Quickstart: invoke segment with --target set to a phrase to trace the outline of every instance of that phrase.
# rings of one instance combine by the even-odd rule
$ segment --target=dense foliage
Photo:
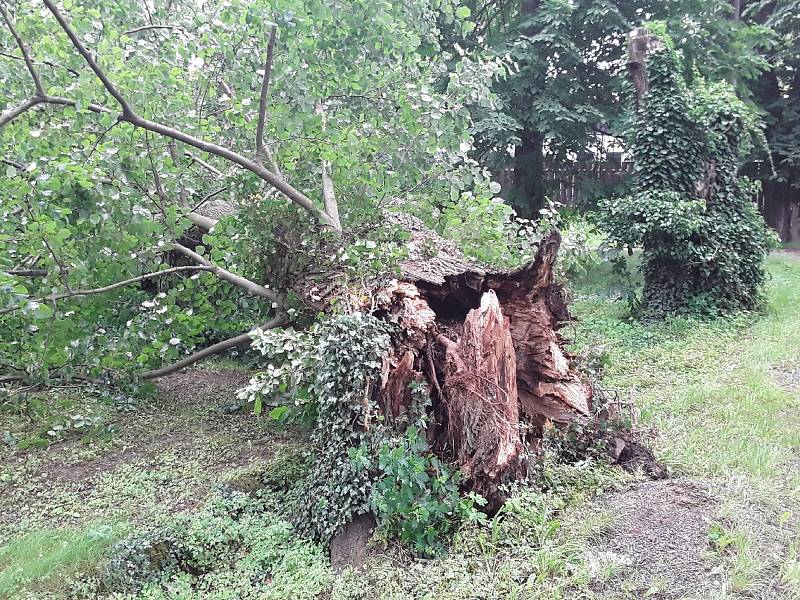
[[[753,186],[737,172],[760,130],[752,111],[724,86],[697,86],[690,91],[679,73],[673,50],[665,45],[648,59],[647,69],[649,88],[637,117],[634,141],[636,195],[603,201],[604,221],[613,242],[643,247],[642,268],[645,280],[642,302],[645,317],[659,317],[688,312],[715,314],[755,308],[759,304],[764,276],[763,261],[767,251],[769,237],[762,219],[751,201]]]
[[[156,599],[232,593],[241,598],[315,598],[330,582],[330,572],[324,565],[322,547],[296,537],[291,525],[274,510],[274,500],[267,491],[255,498],[245,493],[229,490],[218,494],[200,512],[171,519],[167,526],[152,528],[119,541],[111,550],[100,579],[101,586],[106,592],[131,594],[127,596]]]
[[[503,196],[525,216],[534,216],[558,186],[559,180],[576,182],[583,205],[592,206],[596,200],[619,186],[612,181],[597,180],[593,162],[604,160],[610,143],[624,134],[629,123],[628,99],[630,90],[625,63],[626,35],[645,21],[659,20],[665,32],[672,35],[681,49],[679,70],[690,79],[698,74],[713,81],[729,81],[742,90],[766,68],[766,61],[755,49],[769,37],[769,30],[761,24],[734,18],[729,0],[682,0],[667,2],[644,0],[603,1],[526,0],[521,2],[478,1],[469,3],[476,26],[466,36],[455,34],[456,42],[501,57],[508,68],[492,87],[498,98],[498,109],[474,107],[477,152],[504,184]]]
[[[411,211],[433,224],[446,212],[454,236],[465,230],[461,209],[442,206],[439,199],[471,197],[482,203],[492,195],[478,165],[468,159],[470,116],[465,102],[492,103],[486,82],[494,70],[460,57],[448,72],[450,52],[438,44],[437,21],[459,29],[465,17],[449,2],[361,2],[337,12],[326,2],[303,0],[277,3],[257,1],[217,4],[183,2],[147,10],[137,2],[65,4],[62,13],[79,39],[90,45],[98,65],[139,114],[248,157],[255,152],[261,113],[270,169],[310,198],[311,208],[302,211],[253,174],[216,155],[117,118],[114,98],[94,75],[48,10],[33,2],[17,2],[5,12],[18,37],[2,35],[0,143],[4,176],[0,181],[0,368],[3,374],[39,382],[55,376],[113,377],[173,362],[193,349],[247,330],[294,304],[284,291],[293,281],[342,264],[349,283],[390,268],[402,251],[402,237],[395,229],[372,227],[385,209]],[[283,307],[264,301],[170,249],[177,242],[224,269],[274,290]],[[323,170],[330,174],[344,231],[340,237],[320,227]],[[27,53],[45,94],[62,98],[7,118],[35,89],[23,54]],[[194,211],[221,218],[209,233],[190,219]],[[77,294],[141,275],[148,279],[101,293]],[[267,80],[264,61],[273,32],[274,52]],[[258,92],[263,79],[268,84],[262,112]],[[159,276],[159,272],[178,265],[187,270]]]

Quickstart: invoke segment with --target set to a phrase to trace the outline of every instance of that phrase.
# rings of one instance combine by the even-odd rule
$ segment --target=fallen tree
[[[474,489],[486,497],[499,502],[498,486],[519,474],[523,445],[537,450],[545,429],[556,423],[586,422],[592,414],[592,387],[578,372],[558,331],[569,319],[563,286],[554,279],[554,267],[561,238],[555,231],[542,240],[533,262],[515,271],[491,272],[465,260],[452,244],[439,243],[440,251],[435,257],[424,258],[423,249],[430,236],[417,236],[412,242],[412,257],[401,266],[405,280],[388,289],[390,299],[385,308],[400,325],[383,377],[379,403],[388,419],[396,419],[409,407],[411,381],[424,381],[430,390],[438,425],[430,430],[430,443],[438,452],[451,455]]]
[[[386,433],[371,440],[380,444],[411,429],[410,413],[425,418],[424,474],[438,470],[431,456],[454,468],[445,479],[450,487],[480,493],[491,513],[504,501],[503,484],[526,473],[526,459],[537,454],[547,431],[554,427],[586,424],[595,417],[592,386],[578,371],[558,331],[569,319],[564,291],[553,275],[561,237],[554,231],[540,239],[534,259],[513,270],[491,269],[466,258],[455,243],[444,239],[399,208],[390,213],[399,232],[385,245],[403,249],[399,264],[376,261],[387,270],[370,279],[351,262],[355,276],[337,272],[360,241],[345,225],[373,223],[385,207],[365,190],[375,179],[370,161],[384,160],[383,173],[387,178],[403,167],[411,178],[416,167],[404,166],[415,140],[428,133],[412,109],[413,123],[402,122],[372,146],[381,148],[401,137],[390,160],[369,146],[360,166],[342,149],[344,169],[335,169],[326,143],[303,165],[313,176],[281,168],[300,160],[295,152],[282,166],[265,143],[266,100],[273,71],[276,29],[272,25],[263,69],[254,157],[246,157],[234,128],[215,125],[211,130],[228,132],[227,144],[209,142],[194,133],[198,127],[145,118],[133,104],[138,95],[115,83],[102,66],[104,55],[91,51],[54,0],[42,1],[81,62],[94,76],[91,94],[56,96],[47,91],[74,92],[71,85],[52,85],[40,76],[29,45],[17,32],[15,19],[0,0],[1,13],[33,84],[33,94],[0,115],[3,134],[37,120],[41,110],[65,111],[59,123],[99,116],[109,124],[90,147],[87,159],[117,125],[138,142],[125,160],[132,177],[152,177],[152,187],[137,184],[138,191],[152,202],[146,218],[154,225],[120,250],[114,245],[131,224],[124,210],[115,216],[119,228],[106,233],[109,247],[86,258],[63,241],[87,235],[87,220],[97,233],[104,218],[81,218],[80,208],[89,190],[63,203],[40,238],[12,248],[19,261],[7,271],[9,278],[25,273],[45,273],[36,294],[16,287],[10,305],[0,310],[4,324],[25,323],[16,315],[38,309],[52,330],[80,308],[76,302],[184,272],[202,273],[244,295],[261,309],[262,329],[278,331],[290,323],[301,329],[321,310],[345,340],[310,345],[320,359],[308,390],[308,403],[317,403],[317,442],[322,450],[308,485],[312,486],[304,496],[316,537],[330,541],[349,521],[366,513],[370,489],[368,469],[357,471],[352,457],[376,429]],[[124,323],[122,342],[151,335],[166,355],[160,367],[137,373],[144,380],[160,377],[251,340],[242,332],[183,357],[173,349],[183,341],[163,328],[195,316],[178,301],[157,308],[153,297],[134,296],[129,303],[155,309],[150,334],[140,330],[125,338],[134,320],[120,319],[118,307],[110,306],[106,314]],[[25,155],[7,171],[16,202],[10,232],[24,231],[27,222],[41,220],[55,198],[86,175],[74,165],[71,150],[60,152],[62,162],[31,186],[25,179],[42,167]],[[219,217],[243,208],[260,217],[251,243],[226,256],[209,251],[203,231],[218,236]],[[368,112],[337,104],[339,95],[328,92],[301,127],[324,137],[333,127],[325,103],[343,112],[338,132],[340,145],[360,137],[349,128]],[[250,175],[248,191],[234,205],[221,200],[214,212],[201,208],[218,194],[226,169]],[[214,178],[194,207],[177,171],[197,163]],[[393,75],[398,97],[366,97],[390,115],[407,99],[405,71]],[[415,147],[421,165],[435,164],[412,188],[451,170]],[[343,179],[363,168],[339,197],[352,200],[340,216],[334,172]],[[457,196],[455,211],[475,197],[447,181],[437,193]],[[198,229],[201,243],[182,244],[187,222]],[[127,261],[131,276],[108,282],[121,261]],[[92,338],[85,346],[96,370],[112,371],[88,351],[97,347]],[[460,153],[444,159],[468,163],[460,140],[454,142]],[[166,252],[189,263],[165,268]],[[440,149],[436,132],[419,147]],[[280,269],[300,256],[306,261],[301,269]],[[406,203],[411,192],[400,188],[390,195]],[[111,168],[101,184],[121,185]],[[85,98],[106,96],[116,103],[85,103]],[[114,205],[115,195],[100,196],[97,206]],[[143,269],[140,253],[152,259],[156,268]],[[348,35],[341,36],[343,53],[354,48]],[[152,150],[151,135],[165,143],[158,153]],[[442,214],[442,207],[429,202],[428,214]],[[290,100],[283,110],[313,104]],[[172,189],[164,175],[165,163],[173,172]],[[419,90],[419,102],[431,103],[427,90]],[[42,188],[66,172],[56,189]],[[481,171],[468,171],[470,182],[482,179]],[[291,388],[293,361],[284,366]],[[268,264],[260,272],[251,266],[261,259]],[[391,53],[381,59],[391,66],[397,58]],[[79,348],[79,339],[57,345]],[[306,185],[318,193],[299,191],[304,177]],[[96,260],[95,254],[111,257],[106,264]],[[419,129],[403,139],[406,126]],[[621,457],[625,442],[613,446]],[[399,267],[393,282],[386,275]],[[447,108],[448,96],[435,110]],[[28,23],[40,24],[35,12]],[[415,23],[413,12],[401,15]],[[214,310],[206,300],[199,308]],[[121,150],[108,148],[109,158]],[[153,358],[143,353],[142,365]]]

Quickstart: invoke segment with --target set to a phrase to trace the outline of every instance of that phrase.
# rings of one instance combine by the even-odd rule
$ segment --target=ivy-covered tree
[[[757,308],[765,275],[763,264],[770,235],[752,200],[753,184],[738,173],[755,140],[764,140],[760,125],[752,109],[736,97],[731,88],[723,84],[709,85],[699,82],[690,90],[681,75],[674,49],[641,29],[644,35],[633,39],[631,44],[645,44],[649,54],[640,66],[645,68],[643,93],[636,118],[635,136],[631,144],[635,162],[634,177],[636,193],[627,197],[606,200],[601,205],[603,220],[612,240],[620,244],[639,245],[643,248],[642,269],[645,280],[642,301],[643,316],[655,318],[684,313],[718,314]]]

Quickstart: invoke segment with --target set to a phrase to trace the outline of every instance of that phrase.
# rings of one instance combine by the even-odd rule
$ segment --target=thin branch
[[[0,128],[1,128],[32,108],[44,102],[44,98],[37,96],[32,96],[19,105],[0,114]]]
[[[335,197],[334,186],[332,175],[332,166],[330,161],[323,158],[321,164],[322,191],[324,204],[324,211],[335,224],[335,229],[341,231],[341,226],[338,209],[338,205]],[[326,128],[327,120],[321,101],[316,102],[316,112],[321,116],[323,132]]]
[[[121,122],[115,121],[100,134],[94,143],[92,147],[86,157],[84,161],[84,165],[89,161],[99,145],[104,139],[107,134],[115,127]]]
[[[275,302],[279,302],[280,298],[279,294],[245,278],[216,265],[204,257],[190,249],[178,243],[173,243],[172,248],[176,251],[193,260],[197,263],[208,267],[208,270],[221,279],[225,280],[246,290],[252,294]]]
[[[39,298],[30,300],[30,301],[39,303],[52,302],[68,298],[89,296],[104,293],[122,287],[145,280],[173,273],[185,271],[204,271],[213,272],[215,267],[204,265],[193,265],[189,266],[181,266],[154,272],[121,281],[105,286],[97,288],[60,293],[56,293]],[[0,311],[0,315],[16,311],[22,307],[15,306]]]
[[[46,95],[41,99],[42,103],[77,107],[77,102],[67,98],[56,96]],[[116,114],[114,111],[106,107],[95,103],[90,104],[85,106],[86,109],[97,114]],[[117,118],[118,121],[124,121],[119,114]]]
[[[260,163],[265,154],[264,133],[266,119],[268,92],[270,83],[277,29],[277,25],[273,24],[270,34],[264,66],[264,71],[260,95],[258,118],[256,137],[256,149],[255,162]]]
[[[14,167],[17,171],[21,171],[25,169],[24,165],[10,159],[2,158],[0,158],[0,163],[6,164],[6,165]]]
[[[0,12],[7,26],[22,54],[24,61],[33,81],[36,96],[45,96],[45,90],[41,80],[36,70],[26,46],[16,30],[10,15],[5,7],[5,2],[0,0]]]
[[[194,212],[201,208],[204,204],[216,196],[223,192],[228,190],[227,186],[213,191],[205,195],[198,204],[194,206],[191,210]]]
[[[221,353],[231,348],[252,342],[249,332],[231,338],[210,346],[191,355],[173,364],[157,369],[149,371],[143,374],[142,378],[148,380],[165,376],[176,372],[201,360]],[[262,329],[270,329],[278,327],[289,321],[284,314],[279,314],[271,320],[260,327]]]
[[[61,261],[48,240],[47,236],[42,236],[41,240],[48,251],[51,257],[58,267],[62,282],[67,290],[71,290],[68,277],[69,270],[65,264]],[[36,221],[35,217],[30,205],[26,199],[25,204],[25,208],[31,221]]]
[[[32,96],[16,107],[0,114],[0,128],[10,123],[27,111],[41,104],[50,104],[77,107],[76,101],[66,98],[57,96],[45,95],[43,96]],[[101,114],[116,114],[112,110],[97,104],[93,103],[86,106],[89,111]],[[121,120],[118,116],[118,120]]]
[[[148,157],[154,181],[156,192],[158,196],[163,202],[167,202],[167,197],[163,187],[161,178],[153,157],[148,135],[145,131],[145,143]],[[163,206],[162,211],[163,213]]]
[[[207,231],[209,231],[218,224],[218,220],[198,213],[196,211],[212,198],[217,195],[227,190],[229,188],[220,188],[205,195],[201,201],[194,207],[188,210],[185,215],[193,224]]]
[[[78,78],[79,74],[78,71],[66,66],[47,60],[43,60],[39,61],[33,60],[33,65],[45,65],[50,67],[64,70],[68,71],[72,75]],[[15,55],[10,53],[0,51],[0,56],[1,56],[15,60],[24,60],[24,57]]]
[[[122,33],[122,35],[127,36],[131,36],[144,31],[153,30],[177,30],[185,35],[186,31],[182,27],[178,26],[166,25],[148,25],[129,30]]]
[[[134,116],[134,112],[125,98],[100,68],[89,51],[86,48],[59,11],[52,0],[43,0],[44,3],[56,19],[61,27],[70,39],[73,45],[81,55],[112,97],[117,101],[121,108],[123,117],[127,117]]]
[[[47,270],[43,269],[12,269],[4,271],[5,274],[14,276],[29,277],[46,277],[51,273]]]
[[[117,120],[128,122],[135,126],[184,143],[200,150],[227,160],[253,173],[275,188],[291,201],[312,214],[322,223],[329,226],[337,231],[341,231],[341,226],[324,211],[319,210],[310,198],[289,184],[282,178],[268,169],[228,148],[206,141],[169,126],[143,118],[136,114],[130,105],[101,69],[51,0],[43,0],[46,6],[55,17],[78,51],[111,95],[115,98],[122,108],[122,113],[117,116]],[[0,119],[0,127],[31,107],[43,101],[41,97],[34,97],[28,101],[31,105],[12,110],[9,118],[4,114]],[[96,107],[94,112],[113,112],[108,109]],[[74,102],[66,100],[59,103],[74,105]],[[53,103],[51,97],[45,97],[45,101]],[[94,110],[91,104],[88,110]]]
[[[196,156],[192,153],[188,151],[184,151],[184,155],[192,161],[197,163],[213,174],[218,177],[222,177],[224,174],[211,164]]]

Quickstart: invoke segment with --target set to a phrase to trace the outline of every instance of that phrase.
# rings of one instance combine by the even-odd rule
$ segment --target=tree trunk
[[[513,184],[508,194],[507,200],[514,206],[520,216],[527,218],[533,218],[538,215],[538,211],[544,207],[546,197],[544,151],[544,137],[538,132],[527,130],[521,133],[522,144],[516,148],[513,176],[512,178]]]
[[[466,485],[489,499],[489,511],[496,510],[504,500],[499,486],[522,473],[524,449],[538,450],[544,431],[555,423],[585,422],[591,417],[592,387],[575,369],[571,355],[565,351],[558,329],[569,320],[563,287],[553,279],[553,269],[561,239],[556,231],[544,238],[532,263],[512,272],[489,272],[463,259],[455,247],[432,235],[412,236],[411,258],[402,265],[404,279],[383,292],[384,304],[378,308],[401,326],[390,355],[387,359],[378,402],[390,424],[411,408],[411,382],[425,384],[433,401],[433,417],[428,433],[432,449],[451,460],[464,473]],[[424,250],[434,240],[440,252],[432,258],[425,258]]]
[[[649,87],[647,79],[647,57],[663,45],[661,40],[646,29],[642,28],[632,30],[628,37],[628,71],[636,93],[636,109],[644,108],[644,101]]]
[[[767,180],[762,182],[763,190],[763,198],[762,213],[766,222],[777,232],[782,242],[787,243],[795,243],[800,242],[800,190],[791,186],[790,182]]]

